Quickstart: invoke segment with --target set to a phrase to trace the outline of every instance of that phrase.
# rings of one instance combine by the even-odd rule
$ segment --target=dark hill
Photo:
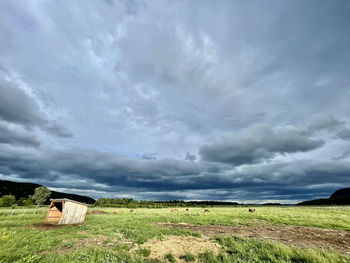
[[[342,188],[344,189],[340,189],[334,192],[330,197],[331,198],[335,198],[345,196],[350,196],[350,188]]]
[[[336,191],[328,198],[305,201],[298,204],[299,205],[350,205],[350,188],[344,188]]]
[[[29,196],[34,194],[34,189],[43,185],[41,185],[33,183],[25,183],[8,181],[4,180],[0,180],[0,197],[4,195],[13,195],[16,197],[16,201],[22,197],[28,198]],[[54,199],[59,198],[66,198],[85,203],[90,204],[94,203],[95,201],[94,199],[89,197],[75,194],[64,193],[51,190],[51,197],[49,197]]]

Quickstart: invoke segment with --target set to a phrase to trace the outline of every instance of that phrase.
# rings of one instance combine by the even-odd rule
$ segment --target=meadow
[[[256,207],[256,213],[249,213],[247,207],[222,207],[208,208],[210,212],[205,213],[203,208],[191,208],[186,213],[185,208],[178,208],[179,213],[172,213],[170,208],[156,209],[135,209],[134,214],[125,208],[89,208],[89,212],[100,211],[101,214],[87,214],[84,224],[63,226],[48,226],[44,224],[47,208],[34,209],[0,209],[0,262],[150,262],[341,262],[350,262],[350,207],[298,207],[294,206],[268,207]],[[114,214],[114,210],[118,210],[118,214]]]

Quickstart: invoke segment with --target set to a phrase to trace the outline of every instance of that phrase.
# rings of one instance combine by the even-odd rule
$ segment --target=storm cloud
[[[349,100],[350,36],[347,32],[350,21],[350,4],[345,1],[330,2],[308,1],[179,1],[78,1],[0,2],[0,58],[0,178],[41,183],[51,188],[98,197],[125,196],[140,199],[230,200],[244,202],[278,202],[293,203],[308,199],[326,197],[338,188],[348,186],[350,171]]]
[[[34,134],[31,134],[18,128],[12,127],[12,128],[5,124],[0,122],[0,143],[14,145],[18,145],[31,146],[33,147],[41,145],[39,141]]]
[[[340,138],[346,140],[350,140],[350,129],[344,129],[340,131],[338,135]]]
[[[199,152],[202,158],[207,161],[222,162],[237,165],[257,163],[272,159],[277,154],[282,154],[311,151],[320,147],[324,144],[324,141],[320,139],[314,139],[309,136],[306,131],[300,130],[291,126],[277,128],[273,130],[267,125],[258,125],[244,132],[240,135],[231,135],[235,138],[226,137],[220,139],[220,142],[202,146],[199,150]]]
[[[17,124],[21,125],[29,129],[31,129],[35,127],[39,127],[47,132],[60,137],[71,137],[72,135],[66,128],[62,127],[58,124],[53,121],[49,120],[45,114],[41,110],[39,106],[36,102],[34,98],[29,96],[23,89],[19,88],[17,83],[10,81],[6,80],[5,77],[0,75],[0,119],[10,123]]]

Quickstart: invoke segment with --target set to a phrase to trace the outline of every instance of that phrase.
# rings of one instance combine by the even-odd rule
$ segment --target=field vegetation
[[[47,208],[15,208],[0,208],[0,262],[132,262],[345,262],[350,262],[350,245],[347,241],[350,225],[350,207],[271,207],[263,206],[256,207],[256,213],[249,213],[247,207],[221,207],[209,208],[210,212],[205,213],[203,208],[190,208],[188,212],[182,206],[177,213],[171,213],[169,208],[157,209],[140,208],[131,213],[125,208],[118,208],[118,214],[114,214],[115,208],[89,208],[89,211],[104,211],[104,214],[88,214],[84,223],[80,225],[58,226],[50,226],[43,224]],[[198,232],[191,226],[219,226],[236,227],[243,226],[249,228],[259,226],[263,229],[271,226],[277,230],[278,226],[295,227],[302,226],[306,229],[318,229],[344,236],[344,250],[333,247],[326,247],[312,243],[301,246],[297,244],[289,245],[283,241],[238,236],[233,233],[219,233],[208,236],[200,227]],[[185,244],[186,240],[195,247],[198,242],[198,251],[191,250],[178,244],[179,250],[166,250],[166,245],[177,237],[181,237]],[[202,247],[216,247],[216,250],[203,250]],[[178,227],[165,227],[164,224],[172,225]]]

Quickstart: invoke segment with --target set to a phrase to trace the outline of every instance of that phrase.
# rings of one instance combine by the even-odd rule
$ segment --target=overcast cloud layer
[[[293,203],[309,199],[327,197],[336,189],[350,186],[350,33],[350,2],[346,1],[161,1],[1,1],[0,7],[0,179],[41,183],[53,189],[99,197],[128,197],[139,199],[231,200],[242,202],[274,202]]]

